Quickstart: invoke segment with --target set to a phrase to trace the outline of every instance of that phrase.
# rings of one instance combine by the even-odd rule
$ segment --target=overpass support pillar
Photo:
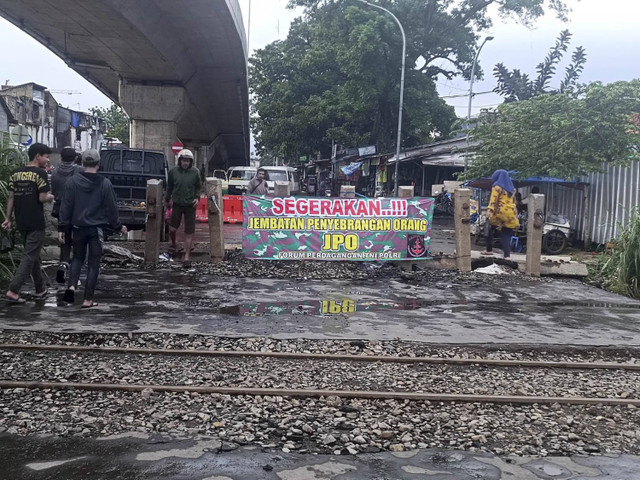
[[[187,99],[185,88],[177,86],[151,86],[129,83],[122,80],[119,87],[119,100],[122,107],[132,120],[130,139],[130,143],[133,148],[151,149],[164,151],[171,166],[175,163],[173,154],[171,150],[171,144],[178,140],[177,133],[177,123],[184,111]]]

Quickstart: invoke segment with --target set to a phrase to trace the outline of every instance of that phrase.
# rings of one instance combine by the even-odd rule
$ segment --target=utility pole
[[[475,56],[473,61],[471,74],[470,81],[468,107],[467,121],[466,142],[467,146],[465,154],[464,168],[465,172],[468,168],[469,146],[469,132],[471,116],[471,111],[473,95],[473,87],[475,71],[476,66],[477,62],[480,52],[487,41],[491,41],[495,38],[492,36],[487,36],[482,43],[478,49]]]
[[[402,35],[403,44],[402,51],[402,61],[401,72],[400,91],[399,108],[397,134],[396,155],[396,165],[394,179],[394,192],[395,196],[398,196],[398,181],[400,166],[401,137],[402,123],[403,103],[405,76],[406,39],[405,31],[397,17],[390,11],[378,5],[372,4],[365,0],[358,0],[360,2],[383,11],[390,15],[395,21],[399,27]]]

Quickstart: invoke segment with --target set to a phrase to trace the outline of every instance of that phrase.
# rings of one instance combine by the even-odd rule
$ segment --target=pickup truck
[[[116,195],[120,220],[129,230],[144,229],[146,222],[146,189],[147,181],[151,179],[161,179],[166,184],[168,172],[168,165],[164,152],[136,149],[111,147],[100,151],[100,166],[99,173],[110,180],[114,188]]]

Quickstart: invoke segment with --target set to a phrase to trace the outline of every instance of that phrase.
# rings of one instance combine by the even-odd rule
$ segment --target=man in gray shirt
[[[248,183],[247,190],[247,194],[258,195],[266,195],[268,192],[267,182],[268,178],[267,172],[262,168],[258,169],[255,177]]]

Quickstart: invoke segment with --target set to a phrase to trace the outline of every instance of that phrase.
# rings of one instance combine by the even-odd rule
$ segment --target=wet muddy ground
[[[104,270],[95,296],[100,305],[90,310],[81,310],[78,305],[65,305],[59,295],[51,295],[44,301],[31,300],[25,305],[0,308],[0,328],[48,331],[161,332],[216,335],[230,337],[263,336],[282,338],[405,340],[433,343],[510,344],[640,345],[639,302],[599,290],[576,280],[532,279],[520,275],[498,276],[437,270],[404,272],[387,264],[312,262],[250,262],[238,259],[216,265],[198,263],[190,271],[175,264],[146,269],[133,268]]]

